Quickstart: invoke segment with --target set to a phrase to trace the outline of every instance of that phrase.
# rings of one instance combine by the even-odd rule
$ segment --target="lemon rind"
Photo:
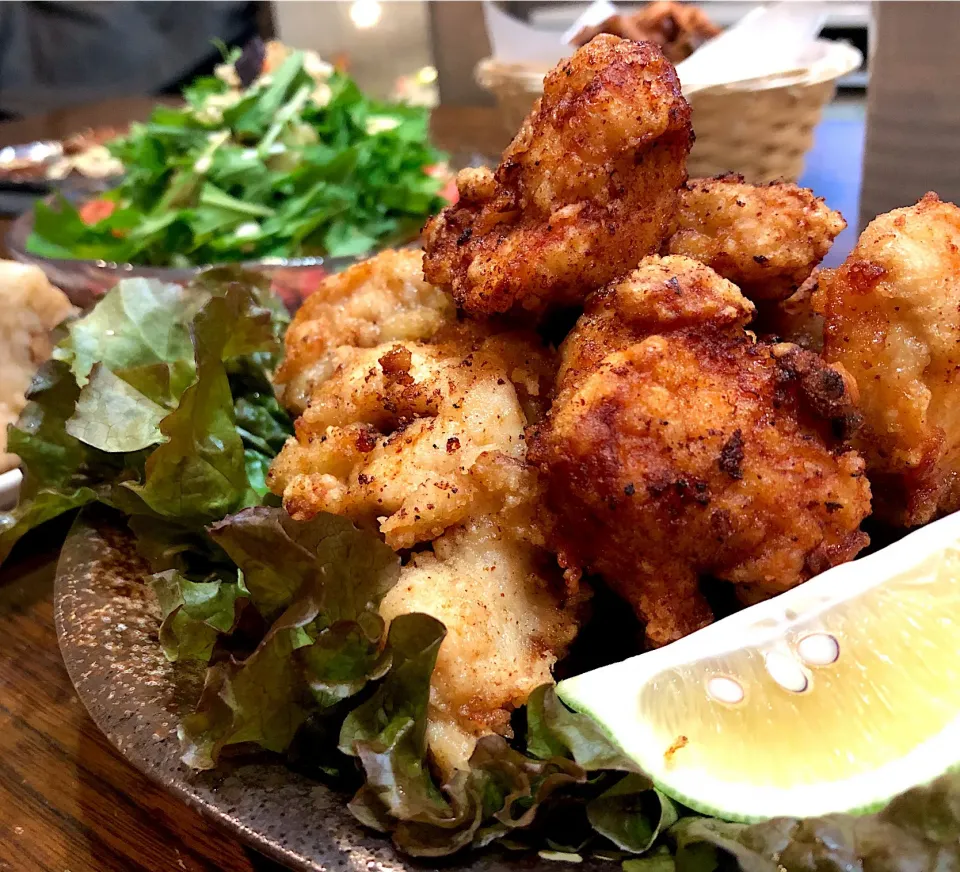
[[[873,770],[839,781],[781,788],[720,781],[700,775],[700,784],[689,785],[690,771],[679,768],[674,776],[652,763],[652,755],[662,756],[660,746],[631,705],[650,679],[668,669],[690,663],[707,656],[720,656],[740,649],[773,643],[800,619],[805,621],[916,567],[932,555],[960,544],[960,513],[956,513],[914,532],[891,546],[852,563],[843,564],[780,596],[731,616],[666,647],[560,682],[556,692],[566,704],[593,717],[616,744],[646,772],[663,792],[692,809],[727,820],[751,822],[777,816],[806,817],[836,812],[863,813],[873,811],[907,788],[929,782],[959,764],[960,715],[937,734],[925,737],[908,753]],[[608,725],[620,722],[632,731],[626,742]]]

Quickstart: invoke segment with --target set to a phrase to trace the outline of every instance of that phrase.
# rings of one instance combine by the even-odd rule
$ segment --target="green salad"
[[[268,378],[278,359],[287,316],[269,292],[234,267],[205,272],[188,288],[138,278],[123,281],[86,316],[66,324],[53,358],[35,380],[27,407],[8,441],[26,467],[21,504],[0,517],[0,562],[25,532],[58,515],[95,502],[111,508],[127,523],[153,572],[149,580],[162,614],[158,639],[169,660],[207,664],[206,683],[193,711],[179,713],[183,760],[196,769],[212,769],[225,754],[257,749],[284,755],[290,764],[339,790],[359,822],[391,835],[398,849],[421,858],[494,844],[559,860],[603,859],[621,864],[625,872],[711,872],[738,866],[747,872],[928,872],[955,870],[960,856],[960,776],[951,775],[905,794],[876,815],[778,820],[747,826],[698,816],[662,795],[589,717],[566,710],[548,685],[537,689],[515,718],[513,740],[491,734],[479,740],[468,770],[441,784],[431,770],[425,738],[430,678],[445,628],[423,613],[397,617],[386,631],[377,606],[399,576],[399,557],[378,538],[340,517],[323,513],[307,523],[293,521],[266,490],[265,471],[291,431],[291,421],[275,400]]]
[[[127,170],[121,183],[102,198],[78,208],[62,197],[52,204],[37,203],[27,250],[43,257],[102,260],[156,266],[186,266],[280,257],[357,255],[414,236],[426,219],[445,204],[439,195],[445,183],[444,155],[430,145],[427,109],[369,99],[349,76],[336,70],[312,54],[281,49],[268,52],[254,79],[244,88],[237,73],[251,62],[235,51],[215,76],[198,79],[185,90],[183,108],[157,106],[148,122],[134,125],[127,136],[108,145]]]

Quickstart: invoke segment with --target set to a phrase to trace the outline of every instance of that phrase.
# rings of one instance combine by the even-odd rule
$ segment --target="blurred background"
[[[524,99],[531,105],[542,69],[534,75],[535,86],[511,68],[507,78],[481,83],[476,68],[492,54],[488,31],[490,9],[480,2],[427,2],[423,0],[246,3],[236,2],[144,2],[80,3],[3,2],[0,6],[0,118],[10,123],[0,126],[0,144],[8,145],[25,137],[59,139],[89,125],[122,125],[149,115],[149,98],[174,99],[184,85],[198,74],[211,72],[222,57],[215,44],[242,45],[255,34],[315,52],[349,73],[368,94],[435,108],[434,129],[439,145],[458,154],[494,158],[513,130],[504,94],[513,87],[514,114]],[[799,172],[780,172],[775,161],[766,174],[749,165],[757,156],[720,153],[728,168],[762,180],[765,174],[795,176],[845,214],[851,226],[835,247],[830,260],[842,259],[853,243],[863,188],[871,211],[902,204],[907,193],[937,185],[947,197],[959,182],[952,167],[937,168],[942,177],[931,178],[932,153],[920,161],[913,147],[915,170],[902,166],[904,117],[910,116],[910,129],[957,115],[932,96],[937,87],[952,89],[953,66],[939,70],[943,34],[955,33],[956,4],[869,2],[812,3],[823,8],[821,39],[846,43],[860,52],[860,61],[828,82],[812,108],[781,100],[743,135],[748,150],[762,126],[799,153]],[[503,17],[558,39],[587,8],[586,2],[518,2],[490,3]],[[698,140],[740,122],[745,102],[727,99],[718,109],[694,109]],[[703,2],[682,5],[698,9],[718,30],[731,26],[758,4],[747,2]],[[627,17],[638,14],[645,4],[616,3],[616,11]],[[952,135],[938,128],[932,135],[934,153],[941,136],[952,153]],[[879,106],[885,81],[897,93]],[[863,148],[872,124],[865,174]],[[882,185],[890,202],[871,190]],[[877,43],[886,26],[887,46]],[[918,64],[935,71],[920,74]]]

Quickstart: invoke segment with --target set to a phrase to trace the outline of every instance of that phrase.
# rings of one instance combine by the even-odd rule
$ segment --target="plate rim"
[[[73,621],[68,611],[68,604],[82,598],[77,589],[82,578],[71,564],[76,558],[77,542],[94,537],[103,541],[99,534],[102,525],[108,525],[107,512],[95,507],[80,511],[70,528],[56,564],[54,583],[54,620],[58,646],[71,684],[90,718],[124,760],[162,789],[169,792],[223,830],[234,835],[269,858],[299,872],[328,872],[325,868],[287,850],[247,828],[212,804],[200,798],[186,785],[164,779],[160,771],[131,753],[104,717],[104,711],[84,690],[87,683],[70,645],[70,634]]]

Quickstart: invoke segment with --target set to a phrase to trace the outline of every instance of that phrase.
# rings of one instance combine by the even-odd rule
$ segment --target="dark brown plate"
[[[399,855],[384,837],[360,826],[346,808],[348,797],[288,769],[280,761],[226,765],[215,772],[196,773],[181,764],[177,735],[177,711],[187,711],[200,690],[201,675],[166,662],[158,641],[159,615],[143,580],[148,570],[137,554],[131,536],[116,516],[95,509],[80,516],[66,541],[57,570],[55,589],[55,616],[60,647],[71,681],[95,723],[130,763],[247,844],[295,870],[377,872],[421,869],[425,867]],[[442,865],[451,872],[558,872],[558,864],[529,856],[507,855],[488,849]],[[587,872],[594,863],[579,867]]]

